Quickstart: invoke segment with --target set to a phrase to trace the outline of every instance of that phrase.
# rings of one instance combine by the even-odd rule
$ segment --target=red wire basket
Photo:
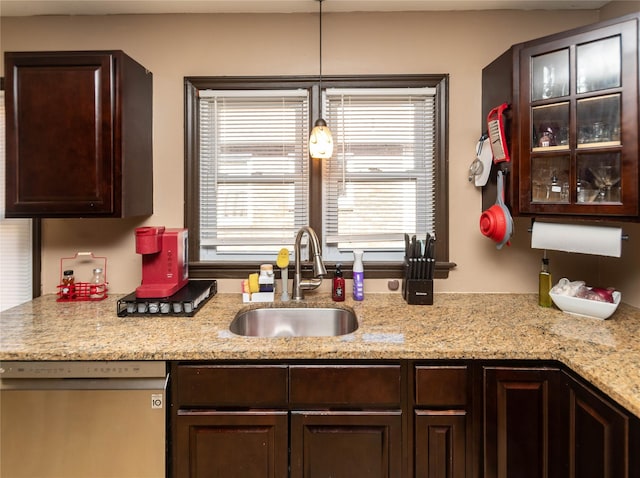
[[[91,252],[77,252],[74,256],[61,258],[60,265],[60,281],[58,286],[57,297],[57,302],[90,301],[98,301],[103,300],[108,297],[107,293],[108,289],[107,284],[107,257],[96,256]],[[71,283],[64,283],[64,270],[74,270],[74,278],[83,278],[90,279],[93,275],[93,269],[102,268],[103,274],[103,281],[98,282],[75,280]]]

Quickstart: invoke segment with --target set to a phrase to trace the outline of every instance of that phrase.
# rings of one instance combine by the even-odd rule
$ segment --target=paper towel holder
[[[536,220],[536,218],[532,218],[531,221],[531,225],[528,229],[528,232],[531,233],[533,232],[533,225]],[[627,241],[628,239],[629,241],[629,235],[622,232],[621,236],[621,240]]]

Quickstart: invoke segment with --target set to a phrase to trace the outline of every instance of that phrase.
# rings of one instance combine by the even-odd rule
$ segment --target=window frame
[[[189,229],[189,259],[190,277],[195,278],[245,278],[248,273],[255,272],[257,264],[252,262],[203,262],[199,260],[199,134],[198,91],[206,89],[221,90],[248,89],[308,89],[310,98],[309,125],[319,116],[319,80],[317,76],[269,76],[265,77],[184,77],[185,111],[185,181],[184,226]],[[437,237],[435,278],[446,278],[455,264],[449,261],[448,152],[448,90],[449,74],[428,74],[424,75],[364,75],[322,76],[322,88],[403,88],[432,87],[436,89],[436,124],[435,197],[436,207],[435,224]],[[322,162],[309,159],[309,225],[314,228],[322,241],[322,200],[323,180]],[[403,270],[402,261],[391,263],[368,262],[366,268],[368,278],[401,278]],[[351,277],[351,264],[344,264],[342,269],[347,279]],[[335,263],[326,262],[328,270],[335,269]]]

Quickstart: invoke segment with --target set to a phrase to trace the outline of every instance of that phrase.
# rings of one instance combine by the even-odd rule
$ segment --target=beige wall
[[[605,20],[636,12],[640,10],[640,0],[618,0],[616,1],[612,1],[603,7],[600,13],[600,20]]]
[[[133,228],[144,224],[177,227],[183,225],[183,77],[197,75],[316,75],[318,70],[316,14],[279,14],[227,15],[191,15],[1,18],[1,51],[52,50],[122,49],[154,73],[154,215],[149,218],[124,220],[44,220],[43,293],[53,293],[58,280],[60,258],[78,251],[89,251],[109,257],[108,277],[113,293],[131,292],[140,282],[140,257],[134,253]],[[529,220],[517,220],[512,246],[500,251],[478,231],[478,221],[481,210],[480,192],[467,181],[467,171],[480,130],[481,69],[512,44],[600,20],[599,11],[543,12],[484,11],[480,12],[361,13],[327,14],[323,20],[323,73],[328,74],[375,74],[448,73],[450,77],[450,259],[459,265],[446,281],[437,281],[436,291],[536,292],[540,252],[530,250]],[[639,225],[625,225],[633,240],[623,246],[623,259],[605,259],[589,256],[550,253],[555,279],[565,276],[614,286],[622,291],[625,301],[640,306],[640,253],[637,243],[640,237]],[[237,281],[221,281],[222,290],[237,290]],[[383,289],[387,281],[368,282],[368,289]]]

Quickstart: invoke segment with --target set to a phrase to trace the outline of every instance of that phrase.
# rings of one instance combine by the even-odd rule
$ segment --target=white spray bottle
[[[354,300],[358,301],[362,301],[364,298],[364,271],[362,259],[363,255],[363,250],[354,250],[353,275],[353,296]]]

